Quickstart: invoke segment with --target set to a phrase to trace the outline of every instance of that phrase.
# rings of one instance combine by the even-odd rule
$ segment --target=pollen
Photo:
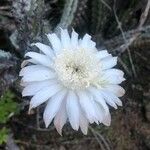
[[[70,89],[83,89],[87,88],[91,85],[96,83],[96,80],[98,80],[100,72],[99,73],[100,68],[100,64],[98,60],[97,60],[95,56],[96,54],[92,52],[88,51],[84,49],[78,49],[76,50],[63,50],[63,52],[56,57],[54,65],[55,70],[58,76],[59,81],[66,87]]]

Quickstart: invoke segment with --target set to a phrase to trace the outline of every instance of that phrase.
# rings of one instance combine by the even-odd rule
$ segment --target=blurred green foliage
[[[13,115],[18,113],[19,111],[19,105],[18,103],[14,101],[15,97],[14,93],[12,93],[12,92],[8,90],[8,91],[5,92],[4,95],[3,94],[0,98],[0,124],[2,128],[0,130],[0,145],[6,142],[8,137],[9,132],[9,128],[5,127],[5,125]]]
[[[0,130],[0,145],[6,142],[8,137],[9,129],[8,129],[4,127],[1,129]]]
[[[11,91],[7,91],[2,97],[1,95],[0,102],[0,123],[6,123],[9,119],[10,117],[19,112],[18,102],[17,104],[14,100],[15,96]]]

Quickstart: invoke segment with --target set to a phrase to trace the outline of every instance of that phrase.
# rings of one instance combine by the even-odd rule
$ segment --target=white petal
[[[110,76],[104,79],[110,84],[119,84],[123,82],[124,80],[125,82],[125,78],[116,76],[111,75],[113,76]],[[106,77],[106,76],[105,75],[105,77]]]
[[[109,95],[109,96],[113,102],[114,101],[118,106],[122,106],[122,101],[116,96],[111,92],[110,92],[106,90],[107,91],[104,90],[102,91],[105,91],[106,94]]]
[[[99,115],[101,120],[100,123],[102,123],[107,126],[109,126],[111,122],[111,118],[109,110],[108,112],[105,111],[103,107],[99,104],[97,106],[99,110]]]
[[[85,116],[84,116],[82,112],[80,112],[80,126],[81,130],[84,135],[87,135],[88,129],[88,125],[89,123]]]
[[[24,87],[28,85],[28,82],[24,82],[21,78],[20,84],[23,88]]]
[[[103,119],[104,114],[106,113],[102,106],[98,103],[94,101],[93,105],[94,104],[95,112],[96,112],[96,118],[97,118],[97,122],[96,123],[99,124],[99,122],[101,123]],[[98,122],[98,121],[100,121]]]
[[[70,37],[68,32],[67,29],[61,29],[61,41],[64,49],[70,49],[70,45],[71,46],[70,44],[71,40],[70,42]]]
[[[71,125],[74,130],[78,130],[79,126],[79,109],[78,98],[76,94],[72,91],[69,91],[69,92],[67,96],[67,101],[66,108],[69,119],[69,121]]]
[[[108,57],[106,56],[111,56],[108,52],[107,50],[100,50],[99,52],[98,50],[96,57],[100,60],[103,58]]]
[[[26,59],[28,60],[24,60],[21,64],[21,68],[25,67],[28,63],[39,64],[38,62],[32,59]]]
[[[29,56],[30,57],[34,60],[41,64],[42,65],[49,67],[51,67],[53,63],[52,62],[46,55],[41,54],[34,52],[29,52],[25,54],[25,56]]]
[[[109,69],[104,71],[105,73],[106,74],[111,75],[109,76],[114,75],[123,77],[124,76],[124,72],[118,69]]]
[[[103,75],[103,79],[110,83],[111,84],[119,84],[125,80],[125,78],[123,76],[124,74],[121,70],[117,69],[109,69],[105,71],[104,71]]]
[[[90,40],[88,43],[88,49],[91,50],[95,50],[97,53],[96,44],[94,41]]]
[[[111,117],[110,112],[106,114],[105,115],[103,118],[102,123],[107,126],[110,126],[111,122]]]
[[[39,70],[46,70],[51,71],[51,70],[44,66],[40,65],[29,65],[31,66],[27,66],[23,68],[22,68],[19,74],[19,76],[23,76],[31,73]]]
[[[85,34],[81,42],[81,47],[84,48],[88,48],[88,44],[91,39],[91,36],[87,34]]]
[[[26,69],[27,70],[22,70],[22,72],[20,72],[20,75],[23,75],[23,79],[22,77],[23,82],[28,82],[37,81],[41,81],[55,78],[57,76],[47,68],[41,68],[43,67],[37,69],[39,70],[36,70],[36,68],[34,69],[27,69],[28,68],[26,67],[22,69],[24,69],[26,68]],[[27,66],[29,67],[31,68],[31,66]]]
[[[52,46],[52,47],[54,50],[56,54],[60,52],[62,48],[62,46],[60,40],[57,36],[56,34],[52,33],[53,34],[48,34],[47,36]]]
[[[38,92],[37,92],[35,96],[33,96],[30,102],[30,109],[34,108],[38,106],[46,101],[51,97],[61,90],[63,88],[58,84],[54,85],[53,85],[49,87],[44,88]]]
[[[95,50],[97,53],[97,50],[95,46],[96,46],[96,43],[95,42],[91,40],[91,36],[87,34],[85,34],[85,35],[81,41],[80,40],[80,45],[82,48],[92,51],[90,50]]]
[[[53,51],[50,47],[50,46],[44,44],[37,42],[39,43],[35,43],[31,44],[34,46],[34,45],[40,49],[44,54],[51,58],[55,56],[54,55]]]
[[[103,97],[108,104],[116,109],[117,109],[117,106],[113,100],[111,96],[112,95],[109,95],[106,91],[102,90],[100,91]]]
[[[109,85],[108,85],[104,88],[107,90],[113,93],[118,97],[122,97],[125,93],[125,91],[121,86],[113,84]]]
[[[71,36],[71,44],[74,50],[75,49],[78,47],[78,35],[73,29]]]
[[[67,120],[66,104],[66,100],[64,100],[59,110],[56,115],[54,120],[54,124],[58,133],[61,135],[62,135],[62,129]]]
[[[90,46],[93,47],[95,47],[96,46],[96,42],[95,42],[91,40],[90,42]]]
[[[49,100],[45,109],[44,114],[43,116],[46,127],[48,127],[52,120],[55,116],[59,110],[63,100],[66,94],[66,90],[61,90],[63,91],[59,92],[55,95]]]
[[[101,65],[102,69],[103,70],[109,69],[113,67],[117,64],[117,57],[107,56],[109,57],[106,57],[102,59],[101,58],[101,62],[102,66]]]
[[[107,114],[109,111],[109,109],[103,97],[100,92],[101,91],[93,87],[90,87],[89,89],[90,93],[94,96],[94,100],[100,104],[104,109],[106,112]]]
[[[82,41],[82,39],[78,39],[79,47],[81,45]]]
[[[77,93],[79,97],[79,102],[82,109],[86,115],[86,116],[88,119],[90,123],[92,123],[96,120],[95,116],[95,112],[94,107],[92,103],[94,101],[91,100],[91,96],[89,96],[87,92],[82,91],[78,91],[78,93]]]
[[[36,94],[37,92],[45,87],[50,86],[53,84],[56,84],[56,81],[54,80],[48,80],[44,81],[34,82],[29,84],[24,88],[22,92],[22,96],[31,96]]]

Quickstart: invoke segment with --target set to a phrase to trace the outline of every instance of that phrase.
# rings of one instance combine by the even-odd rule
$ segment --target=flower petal
[[[91,40],[91,36],[87,34],[86,33],[82,40],[79,41],[81,42],[79,42],[81,47],[83,48],[91,51],[91,50],[95,50],[95,53],[97,51],[96,46],[95,48],[96,44],[95,42]]]
[[[105,111],[103,107],[99,104],[97,102],[97,106],[99,110],[99,115],[101,120],[100,123],[102,123],[107,126],[109,126],[111,122],[111,118],[109,110],[108,111],[108,112]]]
[[[78,91],[78,93],[77,93],[79,97],[79,102],[82,109],[88,119],[90,123],[92,123],[96,120],[95,111],[94,107],[92,103],[91,96],[89,96],[87,92],[83,91]]]
[[[111,122],[111,117],[110,112],[106,114],[105,115],[103,118],[102,123],[107,126],[110,126]]]
[[[56,34],[52,33],[53,34],[48,34],[47,36],[51,44],[53,49],[54,49],[55,53],[57,54],[61,51],[62,47],[60,40],[57,36]]]
[[[20,73],[20,76],[23,76],[22,81],[25,82],[40,81],[51,79],[55,78],[56,76],[54,72],[53,72],[49,69],[45,67],[40,66],[42,67],[37,66],[33,67],[35,66],[28,66],[24,68],[23,68]]]
[[[106,113],[102,106],[102,108],[100,104],[94,101],[93,105],[94,104],[95,112],[96,112],[96,118],[97,118],[97,121],[96,122],[97,124],[99,124],[99,122],[101,123],[103,119],[104,114]],[[98,121],[100,121],[98,122]]]
[[[30,109],[34,108],[38,106],[46,101],[51,97],[61,90],[63,88],[58,84],[50,86],[44,88],[36,93],[36,95],[32,97],[31,101],[30,102]]]
[[[70,49],[70,45],[71,46],[70,44],[71,40],[70,42],[70,37],[68,32],[67,29],[61,29],[61,41],[64,49]]]
[[[110,54],[109,54],[107,50],[101,50],[99,51],[98,51],[96,56],[100,61],[103,57],[104,58],[112,55]]]
[[[41,54],[34,52],[29,52],[25,54],[25,56],[29,56],[30,57],[34,60],[41,64],[42,65],[49,67],[51,67],[53,63],[52,62],[46,55]]]
[[[124,74],[121,70],[117,69],[109,69],[105,71],[104,71],[103,75],[103,79],[110,83],[111,84],[119,84],[125,80],[125,78],[123,76]]]
[[[125,91],[121,86],[113,84],[109,84],[111,85],[107,85],[104,89],[105,89],[111,92],[117,96],[118,97],[122,97],[125,93]]]
[[[106,91],[102,90],[100,91],[103,97],[108,104],[116,109],[117,109],[117,106],[113,100],[111,96],[112,95],[109,95]]]
[[[41,65],[29,65],[31,66],[27,66],[23,68],[22,68],[19,74],[19,76],[23,76],[27,74],[29,74],[36,71],[41,70],[46,70],[44,69],[48,70],[46,69],[51,70],[46,67]]]
[[[59,110],[56,115],[54,120],[54,124],[58,133],[61,135],[62,135],[62,129],[67,120],[66,104],[66,100],[64,100]]]
[[[88,48],[88,44],[91,39],[91,36],[89,34],[85,34],[81,42],[81,45],[79,45],[83,48]]]
[[[107,114],[109,111],[109,109],[101,93],[100,94],[100,90],[99,90],[94,87],[91,87],[88,89],[90,93],[94,96],[94,100],[100,104],[104,109]]]
[[[66,90],[61,90],[63,91],[59,92],[55,95],[49,100],[45,109],[44,114],[43,116],[46,127],[48,127],[52,120],[55,116],[59,110],[63,100],[66,94]]]
[[[73,29],[71,36],[71,44],[73,48],[73,49],[77,49],[78,45],[78,35]]]
[[[46,55],[51,58],[55,56],[54,55],[53,51],[50,47],[50,46],[37,42],[38,43],[33,43],[32,46],[36,46],[37,47]]]
[[[106,90],[105,93],[110,96],[108,97],[111,97],[111,100],[117,104],[118,106],[122,106],[122,101],[116,96],[111,92],[110,92]]]
[[[83,134],[86,135],[87,135],[88,129],[88,125],[89,123],[85,116],[84,116],[82,112],[80,112],[80,128]]]
[[[103,70],[109,69],[113,67],[117,64],[117,57],[107,56],[109,57],[106,57],[102,59],[101,58],[101,62],[102,66],[101,65],[102,69]]]
[[[94,52],[97,52],[96,45],[97,44],[93,41],[91,39],[88,43],[87,49],[92,50],[94,50]]]
[[[78,130],[79,126],[79,109],[78,98],[76,94],[72,91],[69,91],[69,92],[67,96],[67,101],[66,108],[69,119],[69,121],[71,125],[74,130]]]
[[[118,69],[109,69],[104,71],[107,76],[108,73],[109,76],[114,75],[123,77],[124,76],[124,72]]]
[[[56,84],[56,81],[54,80],[45,80],[47,81],[43,81],[35,82],[31,83],[24,88],[22,92],[22,96],[31,96],[36,94],[37,92],[45,87],[50,86],[53,84]]]
[[[32,59],[26,59],[28,60],[24,60],[21,64],[21,68],[25,67],[28,63],[39,64],[38,62]]]

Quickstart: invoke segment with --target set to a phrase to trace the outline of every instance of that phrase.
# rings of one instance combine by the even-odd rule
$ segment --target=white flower
[[[87,134],[88,126],[89,123],[102,123],[107,126],[110,126],[111,118],[108,105],[109,105],[117,109],[117,105],[122,107],[122,103],[118,97],[123,96],[125,92],[123,88],[117,84],[119,84],[125,80],[123,76],[124,74],[121,70],[117,69],[112,69],[117,63],[117,57],[114,57],[105,50],[98,51],[95,46],[96,44],[91,40],[91,36],[87,34],[82,39],[78,39],[78,34],[73,30],[70,37],[67,30],[61,29],[61,38],[58,38],[56,34],[52,33],[47,35],[48,38],[52,46],[45,45],[41,43],[37,43],[33,44],[40,49],[41,53],[31,52],[26,53],[25,57],[26,56],[30,57],[30,59],[24,61],[22,65],[22,69],[20,72],[20,76],[22,76],[22,85],[25,87],[22,93],[23,96],[33,96],[30,102],[30,109],[34,108],[40,105],[45,102],[47,103],[43,117],[47,128],[54,118],[54,124],[58,132],[61,134],[63,127],[67,120],[69,121],[71,125],[74,130],[78,130],[80,126],[82,133]],[[32,65],[25,66],[30,62]]]

